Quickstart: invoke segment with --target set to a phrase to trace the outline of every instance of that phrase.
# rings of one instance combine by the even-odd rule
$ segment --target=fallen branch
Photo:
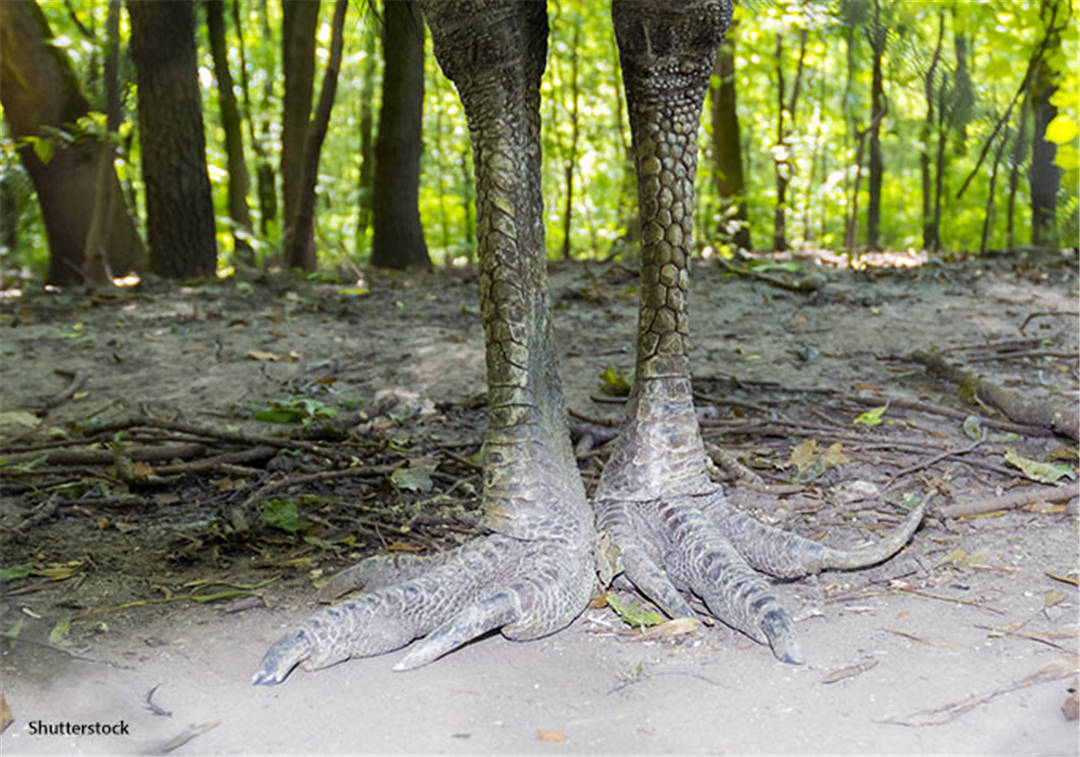
[[[903,718],[887,718],[877,722],[914,727],[946,724],[981,705],[986,704],[1003,695],[1039,684],[1050,682],[1077,675],[1080,659],[1072,655],[1067,655],[1056,659],[1028,676],[999,689],[981,694],[977,694],[960,701],[951,703],[935,708],[917,711]]]
[[[918,351],[912,354],[912,358],[940,377],[953,382],[968,390],[979,400],[1000,410],[1009,418],[1020,423],[1040,426],[1075,440],[1080,440],[1080,421],[1073,407],[1063,409],[1051,401],[1026,397],[1022,392],[999,385],[958,364],[949,361],[939,354]],[[1068,404],[1068,400],[1062,399],[1062,403]]]
[[[1048,486],[1032,487],[995,497],[977,499],[972,501],[935,508],[934,514],[943,519],[963,517],[1001,510],[1006,510],[1037,502],[1066,502],[1074,498],[1080,497],[1080,483],[1074,483],[1068,486]]]

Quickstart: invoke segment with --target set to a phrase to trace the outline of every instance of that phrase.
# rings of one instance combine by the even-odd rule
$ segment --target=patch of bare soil
[[[632,629],[599,600],[568,630],[534,643],[513,643],[492,634],[416,672],[392,673],[394,655],[351,661],[317,673],[298,671],[281,687],[251,687],[248,681],[269,643],[315,608],[314,589],[337,570],[374,551],[440,550],[479,531],[477,451],[483,428],[484,360],[474,277],[467,272],[377,277],[362,289],[286,279],[143,288],[106,294],[39,294],[0,303],[0,704],[0,753],[449,752],[453,753],[946,752],[1077,754],[1077,724],[1063,713],[1077,678],[1077,261],[1075,253],[1035,260],[1016,257],[856,272],[806,263],[802,273],[702,263],[693,284],[695,390],[704,434],[729,498],[768,522],[844,547],[874,540],[918,500],[929,499],[930,515],[904,552],[879,567],[854,573],[833,572],[778,587],[797,622],[808,664],[795,667],[719,624],[686,634],[678,627]],[[626,267],[573,264],[552,269],[557,336],[581,470],[593,486],[622,403],[599,378],[631,375],[636,280]]]

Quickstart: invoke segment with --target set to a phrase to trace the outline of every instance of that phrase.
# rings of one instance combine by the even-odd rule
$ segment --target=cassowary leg
[[[477,207],[481,302],[485,334],[489,394],[488,425],[484,443],[484,502],[487,525],[494,533],[446,554],[403,561],[399,567],[384,557],[362,563],[333,584],[333,592],[365,584],[367,593],[323,610],[277,641],[268,651],[253,681],[260,684],[279,683],[296,664],[315,669],[352,657],[385,653],[424,637],[396,667],[403,670],[421,665],[494,628],[514,639],[536,638],[567,626],[584,608],[596,579],[592,551],[595,538],[594,520],[571,450],[550,322],[540,188],[539,85],[546,58],[547,20],[543,3],[434,1],[424,4],[440,65],[459,90],[472,134],[477,176]]]
[[[672,617],[693,615],[682,592],[695,593],[720,620],[771,647],[779,660],[799,663],[801,655],[792,622],[759,570],[781,578],[805,575],[829,567],[860,567],[884,560],[902,546],[921,520],[921,510],[911,514],[897,534],[866,550],[844,552],[771,528],[730,507],[707,474],[706,457],[694,412],[690,383],[687,309],[698,123],[717,47],[730,20],[731,4],[725,0],[701,0],[679,3],[644,3],[637,0],[615,0],[613,14],[629,108],[639,192],[639,209],[643,243],[635,380],[624,423],[602,477],[594,503],[600,530],[608,532],[616,548],[618,567],[644,593]]]

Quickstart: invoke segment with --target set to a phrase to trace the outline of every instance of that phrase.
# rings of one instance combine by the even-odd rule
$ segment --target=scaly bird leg
[[[472,133],[477,177],[477,207],[481,303],[485,333],[489,393],[488,426],[484,443],[484,506],[487,526],[494,533],[444,555],[405,560],[398,567],[385,558],[374,558],[347,572],[330,587],[332,594],[364,584],[368,592],[320,612],[274,643],[253,679],[258,685],[282,682],[296,664],[316,669],[351,657],[389,652],[424,637],[395,668],[408,669],[424,664],[479,635],[497,628],[514,640],[535,638],[565,628],[584,608],[596,579],[592,555],[595,532],[593,518],[571,450],[550,322],[540,184],[539,85],[546,58],[547,19],[542,3],[431,0],[424,5],[440,64],[458,88]]]
[[[854,568],[882,561],[903,546],[922,518],[921,507],[911,514],[898,532],[873,547],[846,553],[764,525],[730,507],[707,475],[706,458],[693,407],[690,383],[687,309],[697,148],[697,127],[717,47],[731,19],[730,0],[697,0],[675,3],[645,3],[632,0],[615,0],[613,16],[627,96],[638,180],[642,254],[635,380],[622,429],[602,476],[594,502],[600,530],[609,532],[626,576],[673,618],[694,613],[681,592],[697,594],[720,620],[771,647],[779,660],[795,663],[802,659],[792,622],[759,570],[781,577],[802,576],[829,567]]]

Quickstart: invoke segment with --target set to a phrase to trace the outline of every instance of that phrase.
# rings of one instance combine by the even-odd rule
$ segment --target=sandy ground
[[[269,643],[314,608],[312,582],[378,545],[371,542],[353,552],[323,552],[255,526],[248,541],[209,535],[229,516],[207,488],[185,483],[138,512],[67,502],[52,517],[16,530],[40,500],[0,478],[1,569],[32,561],[38,573],[0,584],[0,690],[14,720],[0,735],[0,753],[835,753],[1077,754],[1078,730],[1060,709],[1077,681],[1077,502],[1040,503],[972,518],[934,518],[933,508],[1000,494],[1031,483],[1000,461],[1006,445],[1035,460],[1076,444],[1044,434],[980,447],[981,469],[952,458],[933,463],[888,491],[887,503],[933,489],[932,514],[901,555],[868,572],[832,573],[778,586],[801,634],[807,664],[795,667],[776,662],[768,650],[721,626],[654,641],[635,635],[607,607],[590,609],[568,630],[534,643],[514,643],[492,634],[416,672],[393,673],[396,654],[352,661],[315,673],[297,671],[280,687],[250,687],[249,679]],[[424,429],[441,428],[438,439],[476,443],[482,432],[483,359],[472,277],[447,274],[377,277],[367,295],[341,295],[341,285],[221,285],[92,299],[76,295],[6,301],[0,307],[0,412],[32,409],[67,383],[57,367],[82,374],[86,387],[44,417],[51,427],[64,427],[104,407],[103,417],[168,411],[193,423],[275,429],[239,418],[237,406],[270,398],[332,369],[340,396],[364,396],[375,419],[377,391],[407,394],[420,410],[397,417],[394,433],[411,435],[419,455]],[[814,268],[826,285],[813,296],[794,294],[702,264],[696,272],[694,308],[696,389],[715,398],[726,391],[707,377],[737,376],[744,384],[731,395],[809,423],[850,423],[853,412],[836,398],[854,389],[920,398],[964,410],[953,388],[904,359],[915,349],[978,346],[1035,335],[1043,355],[971,363],[1006,383],[1057,397],[1076,412],[1076,318],[1028,315],[1076,310],[1076,258],[1072,256],[1031,265],[1001,260],[870,274]],[[556,319],[570,406],[587,415],[617,419],[619,406],[591,401],[604,367],[632,368],[633,278],[619,270],[573,265],[554,272]],[[894,474],[933,455],[845,442],[849,461],[790,496],[767,496],[726,482],[729,497],[772,521],[838,545],[856,545],[895,521],[888,508],[844,498],[844,491],[886,486]],[[771,483],[786,483],[792,446],[814,434],[710,434]],[[257,590],[262,601],[239,613],[229,602],[116,605],[160,598],[199,578],[251,582],[284,573],[284,579]],[[893,427],[871,431],[963,446],[957,420],[897,410]],[[38,724],[124,724],[127,733],[115,735],[42,735]],[[0,440],[0,457],[22,448],[28,437],[9,431]],[[68,580],[49,580],[47,567],[78,563]],[[252,349],[294,358],[251,360]],[[719,403],[715,413],[737,420],[733,407]],[[65,620],[71,629],[50,640]]]

